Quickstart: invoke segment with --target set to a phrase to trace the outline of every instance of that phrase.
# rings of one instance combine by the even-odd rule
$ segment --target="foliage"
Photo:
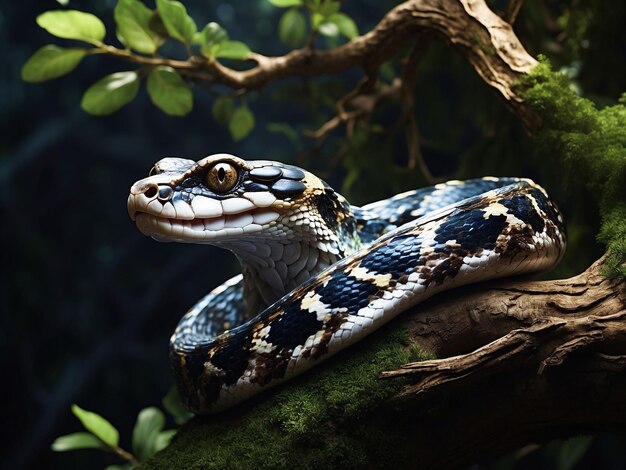
[[[121,50],[103,42],[106,34],[103,22],[93,14],[72,10],[61,10],[45,12],[37,17],[37,24],[56,37],[86,42],[94,46],[90,48],[64,48],[53,45],[42,46],[22,67],[22,79],[31,82],[40,82],[56,78],[71,72],[86,55],[109,54],[123,60],[133,62],[141,61],[141,54],[156,55],[169,39],[182,43],[190,60],[213,61],[217,59],[246,60],[250,53],[249,47],[242,42],[230,40],[227,32],[215,22],[210,22],[199,33],[194,20],[188,15],[184,4],[174,0],[158,0],[156,10],[151,10],[138,0],[119,0],[115,8],[116,36],[126,48]],[[148,93],[154,105],[167,114],[175,116],[186,116],[192,109],[193,96],[191,86],[174,68],[162,64],[143,61],[145,65],[137,70],[114,73],[103,78],[90,87],[84,94],[81,107],[92,115],[110,115],[137,97],[140,81],[146,77]],[[244,137],[254,128],[254,120],[248,108],[243,105],[228,123],[235,141]]]
[[[188,63],[210,63],[218,59],[245,60],[251,55],[250,48],[243,42],[230,40],[228,32],[216,22],[209,22],[200,31],[182,3],[176,0],[157,0],[155,11],[149,8],[139,0],[119,0],[114,11],[117,38],[125,48],[119,49],[104,42],[106,32],[104,24],[96,15],[75,10],[48,11],[36,17],[38,25],[56,37],[86,42],[94,46],[90,48],[64,48],[53,45],[47,45],[38,50],[22,67],[22,80],[35,83],[57,78],[71,72],[88,55],[101,54],[110,55],[122,60],[143,64],[138,70],[113,73],[98,81],[85,92],[81,104],[82,109],[93,115],[110,115],[136,98],[140,82],[146,77],[148,94],[153,104],[170,116],[186,116],[193,109],[193,95],[190,78],[181,75],[182,71],[170,66],[167,60],[152,61],[142,55],[146,53],[155,57],[166,48],[169,38],[183,45]],[[350,39],[358,35],[356,24],[350,17],[340,12],[341,2],[333,0],[270,0],[274,6],[291,8],[282,16],[279,25],[279,36],[290,48],[300,44],[306,33],[306,21],[298,8],[303,7],[311,18],[311,43],[318,33],[331,38],[341,35]],[[249,135],[255,125],[254,116],[244,101],[235,109],[229,105],[225,113],[222,105],[233,101],[217,100],[214,105],[216,121],[227,125],[233,140],[238,141]]]
[[[113,454],[126,461],[125,469],[131,469],[138,463],[148,458],[168,446],[176,431],[175,429],[163,430],[165,423],[165,415],[156,407],[145,408],[139,412],[132,434],[132,447],[134,454],[129,453],[119,446],[119,432],[110,422],[98,414],[90,411],[84,410],[74,403],[72,411],[88,432],[79,432],[59,437],[52,443],[51,449],[58,452],[85,449],[99,449]],[[168,401],[176,413],[180,416],[173,402],[174,398],[170,397]],[[123,468],[116,466],[110,466],[106,469]]]
[[[386,328],[369,341],[343,353],[326,366],[312,372],[290,384],[289,388],[274,394],[266,394],[261,397],[237,419],[238,425],[233,426],[228,415],[195,418],[182,429],[170,447],[145,463],[146,468],[177,468],[200,469],[246,468],[270,469],[291,468],[391,468],[403,462],[410,445],[402,436],[402,419],[394,414],[379,416],[380,404],[401,389],[406,382],[378,380],[378,374],[384,370],[391,370],[406,362],[428,358],[408,339],[407,332],[396,326]]]
[[[542,129],[536,138],[538,146],[537,152],[543,155],[554,155],[560,160],[567,176],[563,182],[573,191],[580,186],[586,186],[599,203],[602,220],[599,239],[608,245],[610,255],[606,264],[611,274],[626,277],[626,202],[626,105],[626,95],[615,105],[597,109],[593,102],[577,95],[570,85],[570,81],[564,74],[553,72],[545,59],[522,82],[524,99],[543,119]]]
[[[355,22],[346,14],[339,12],[341,5],[340,1],[332,0],[269,0],[272,5],[281,8],[289,8],[281,17],[279,24],[279,37],[289,47],[298,47],[306,35],[306,23],[304,15],[299,11],[301,6],[309,13],[311,34],[310,44],[317,33],[327,37],[335,38],[341,35],[349,39],[356,37],[359,33]]]

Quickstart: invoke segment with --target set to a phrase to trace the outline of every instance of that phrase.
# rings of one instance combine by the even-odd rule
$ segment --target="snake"
[[[130,217],[142,233],[158,241],[207,244],[232,251],[241,264],[241,273],[209,292],[184,314],[170,339],[170,360],[183,403],[197,415],[221,412],[269,388],[289,380],[357,342],[408,309],[441,292],[463,285],[492,279],[547,270],[555,266],[563,256],[566,244],[563,216],[541,186],[526,178],[490,177],[451,181],[403,193],[361,207],[353,205],[315,174],[293,165],[267,160],[247,160],[221,152],[196,161],[177,157],[161,158],[147,176],[132,185],[127,203]],[[219,273],[222,267],[214,263],[209,269]]]

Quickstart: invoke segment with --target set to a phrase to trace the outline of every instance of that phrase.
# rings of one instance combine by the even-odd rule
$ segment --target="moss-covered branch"
[[[626,312],[626,292],[618,279],[608,279],[600,273],[603,264],[598,263],[579,276],[565,280],[534,282],[495,282],[479,291],[471,286],[430,300],[402,317],[368,341],[331,360],[328,364],[280,389],[219,416],[195,419],[181,430],[170,447],[147,462],[144,467],[161,469],[282,468],[439,468],[463,465],[531,441],[540,442],[546,438],[626,425],[626,409],[623,399],[626,389],[626,331],[622,325]],[[379,380],[380,373],[401,368],[399,372],[388,374],[399,378]],[[432,352],[448,359],[432,360]]]

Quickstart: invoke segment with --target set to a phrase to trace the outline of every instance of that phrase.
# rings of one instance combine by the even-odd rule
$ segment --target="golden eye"
[[[216,192],[224,192],[228,191],[234,187],[238,178],[238,174],[236,168],[230,164],[226,163],[218,163],[209,169],[206,175],[206,183],[208,188]]]

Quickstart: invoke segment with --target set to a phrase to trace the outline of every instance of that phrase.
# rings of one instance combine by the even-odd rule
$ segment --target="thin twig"
[[[401,102],[403,109],[402,121],[406,137],[408,153],[408,169],[412,170],[417,166],[426,181],[433,185],[436,181],[423,158],[420,142],[419,132],[414,112],[414,95],[413,88],[418,66],[424,56],[428,46],[429,41],[419,40],[413,46],[404,61],[403,66],[401,80]]]

